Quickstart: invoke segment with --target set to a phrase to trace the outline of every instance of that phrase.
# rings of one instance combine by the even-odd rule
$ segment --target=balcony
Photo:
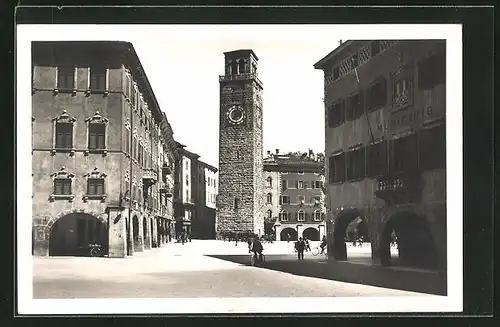
[[[417,173],[401,172],[377,177],[377,186],[375,192],[374,191],[375,196],[385,201],[388,205],[418,202],[421,192],[421,186],[420,175]]]
[[[166,164],[162,166],[162,174],[163,176],[170,175],[172,173],[172,169],[168,164],[167,166]]]
[[[173,197],[173,190],[172,186],[166,183],[162,182],[161,182],[159,186],[160,192],[161,194],[165,194],[167,198],[169,198]]]
[[[263,84],[262,83],[256,75],[257,74],[251,73],[245,73],[247,74],[229,75],[223,75],[219,76],[219,82],[226,82],[240,80],[255,80],[257,84],[259,84],[262,88]]]
[[[156,171],[152,169],[145,169],[143,172],[143,181],[149,185],[155,184],[157,181],[158,180]]]

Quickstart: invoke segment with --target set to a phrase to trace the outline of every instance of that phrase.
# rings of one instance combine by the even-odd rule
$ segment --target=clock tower
[[[244,232],[248,231],[261,235],[264,231],[263,158],[263,133],[262,96],[263,86],[258,77],[257,66],[258,59],[253,50],[238,50],[224,53],[225,57],[225,75],[219,76],[220,88],[220,119],[218,215],[216,225],[217,235],[220,236],[222,232]]]

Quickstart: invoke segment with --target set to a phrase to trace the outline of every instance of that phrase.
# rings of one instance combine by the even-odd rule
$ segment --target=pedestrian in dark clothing
[[[295,243],[295,249],[297,250],[298,256],[298,260],[304,260],[304,251],[306,246],[305,243],[302,238],[298,238],[300,239]]]
[[[180,236],[181,238],[182,245],[184,245],[186,237],[185,232],[183,231]]]
[[[322,241],[320,246],[321,250],[321,254],[325,253],[324,252],[324,248],[325,248],[327,244],[327,240],[326,236],[323,236]]]

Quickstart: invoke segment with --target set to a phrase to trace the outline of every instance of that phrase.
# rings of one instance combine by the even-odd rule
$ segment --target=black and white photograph
[[[457,312],[462,310],[463,285],[462,142],[462,31],[460,25],[385,25],[381,24],[283,25],[23,25],[17,27],[17,189],[18,310],[26,314],[344,313],[367,312]]]

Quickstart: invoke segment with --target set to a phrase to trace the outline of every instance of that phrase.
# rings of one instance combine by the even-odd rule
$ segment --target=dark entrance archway
[[[83,213],[72,213],[58,219],[52,226],[50,231],[49,248],[49,256],[90,256],[89,244],[99,244],[107,254],[107,226],[99,219],[89,214]]]
[[[134,215],[132,220],[133,232],[134,251],[136,251],[136,253],[139,249],[139,242],[140,244],[139,235],[139,221],[137,216],[135,215]]]
[[[391,265],[410,266],[424,268],[436,268],[439,262],[439,258],[436,245],[427,219],[411,212],[400,212],[389,218],[384,227],[381,239],[380,250],[382,264],[387,266]],[[394,257],[391,256],[391,242],[395,242],[398,249],[398,256]]]
[[[356,240],[362,236],[365,241],[369,239],[369,233],[366,221],[358,209],[348,209],[340,212],[335,221],[333,235],[334,233],[333,242],[333,257],[339,261],[347,261],[347,247],[345,242]]]
[[[132,235],[130,225],[130,217],[127,217],[126,221],[125,219],[126,225],[126,236],[127,240],[126,244],[127,248],[127,255],[131,255],[133,254],[132,245]]]
[[[154,222],[153,218],[150,218],[150,232],[152,240],[152,247],[157,247],[157,243],[156,245],[157,240],[154,239]]]
[[[320,235],[318,230],[312,227],[308,227],[310,228],[306,228],[301,235],[311,241],[319,241],[320,239]]]
[[[296,230],[292,228],[288,227],[286,228],[285,228],[281,231],[280,236],[281,241],[297,241],[298,239],[298,234]]]

